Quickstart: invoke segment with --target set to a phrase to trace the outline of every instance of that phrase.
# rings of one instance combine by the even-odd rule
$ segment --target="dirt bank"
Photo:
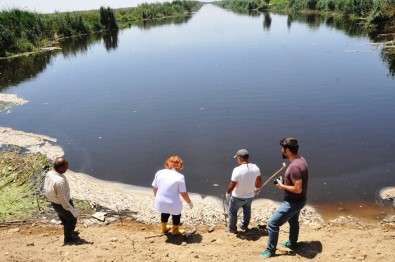
[[[209,233],[207,226],[198,226],[196,233],[187,237],[183,236],[159,235],[159,225],[147,225],[128,220],[122,222],[106,225],[90,225],[78,224],[80,235],[84,240],[84,245],[62,246],[62,229],[61,225],[55,225],[38,222],[30,225],[17,225],[0,228],[0,261],[145,261],[262,261],[258,256],[264,247],[267,240],[267,230],[263,227],[259,228],[255,226],[251,230],[237,235],[224,232],[221,226],[215,227],[213,232]],[[269,261],[373,261],[393,261],[393,248],[395,244],[395,231],[393,227],[357,225],[353,224],[336,224],[330,223],[318,228],[307,225],[302,225],[300,235],[300,245],[293,251],[280,246],[275,257]],[[288,228],[285,224],[280,231],[280,241],[287,240]]]

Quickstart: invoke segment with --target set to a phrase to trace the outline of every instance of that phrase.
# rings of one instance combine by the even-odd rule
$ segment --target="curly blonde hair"
[[[183,161],[179,156],[175,155],[176,156],[171,156],[166,160],[164,164],[165,168],[170,169],[175,168],[177,170],[182,170],[184,168],[183,163]]]

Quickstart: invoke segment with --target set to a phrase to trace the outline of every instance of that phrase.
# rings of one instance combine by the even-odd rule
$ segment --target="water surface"
[[[392,212],[377,201],[380,188],[394,185],[395,144],[393,137],[395,130],[395,82],[393,74],[379,47],[371,44],[368,35],[361,29],[327,23],[311,18],[306,20],[272,13],[247,16],[226,11],[212,5],[204,5],[200,11],[191,17],[162,24],[133,26],[116,34],[85,37],[62,43],[63,51],[0,62],[0,81],[2,92],[13,93],[30,101],[25,105],[14,109],[8,114],[0,114],[0,125],[28,132],[44,134],[58,138],[58,144],[63,147],[73,171],[83,172],[98,178],[141,186],[150,187],[154,175],[169,155],[177,154],[183,158],[188,191],[221,197],[224,193],[236,162],[232,157],[239,148],[247,148],[251,155],[251,161],[260,166],[264,181],[282,165],[279,141],[284,137],[297,137],[300,142],[300,154],[306,158],[310,166],[309,203],[325,211],[332,210],[373,217],[372,210]],[[259,196],[281,201],[282,194],[270,182]]]

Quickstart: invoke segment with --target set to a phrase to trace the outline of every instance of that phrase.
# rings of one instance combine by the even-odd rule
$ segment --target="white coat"
[[[152,186],[158,189],[156,194],[155,203],[155,209],[162,213],[167,213],[173,215],[177,215],[181,214],[182,208],[182,203],[180,197],[180,192],[187,192],[186,189],[185,179],[183,175],[179,173],[174,169],[162,169],[156,173]]]

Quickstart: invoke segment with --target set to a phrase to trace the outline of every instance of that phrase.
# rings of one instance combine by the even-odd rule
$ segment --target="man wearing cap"
[[[226,199],[230,200],[229,207],[229,225],[228,232],[237,234],[237,213],[240,207],[243,209],[243,217],[240,226],[242,230],[247,230],[251,216],[251,206],[256,188],[260,188],[261,184],[261,175],[260,170],[256,164],[249,163],[249,152],[245,149],[239,149],[234,157],[239,165],[238,167],[234,168],[226,194]]]
[[[288,159],[290,163],[285,173],[285,178],[284,182],[278,179],[276,184],[277,188],[284,191],[284,199],[278,208],[268,221],[268,237],[267,248],[259,255],[263,258],[269,258],[274,256],[277,246],[280,227],[287,222],[289,223],[289,239],[281,243],[286,248],[294,249],[297,243],[299,232],[299,216],[301,209],[305,206],[308,182],[308,166],[306,160],[297,153],[299,148],[298,141],[294,138],[285,138],[280,141],[283,159]]]

